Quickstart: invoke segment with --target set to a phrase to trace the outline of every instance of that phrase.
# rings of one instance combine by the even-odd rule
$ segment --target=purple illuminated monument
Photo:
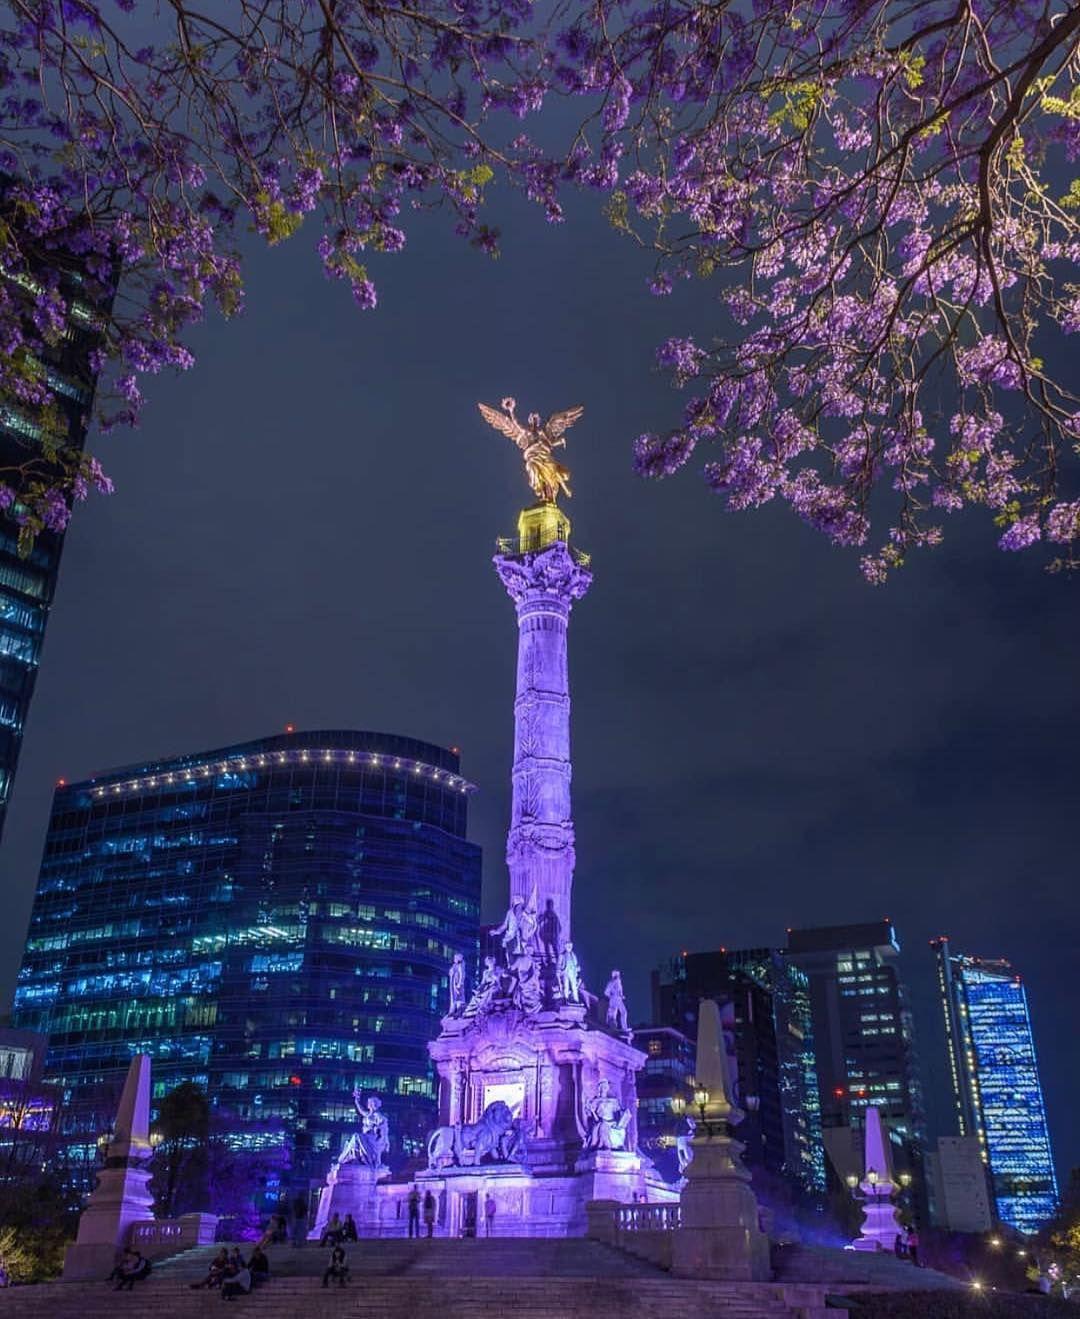
[[[551,500],[522,511],[515,540],[500,542],[495,568],[515,607],[519,636],[515,703],[512,811],[507,840],[509,903],[472,994],[461,1009],[444,1018],[440,1035],[429,1047],[440,1077],[440,1123],[429,1147],[429,1169],[420,1179],[437,1189],[450,1232],[467,1230],[477,1207],[493,1195],[500,1232],[527,1235],[584,1234],[589,1200],[674,1201],[678,1196],[637,1149],[636,1076],[646,1057],[632,1046],[619,972],[610,972],[590,992],[572,930],[572,894],[575,859],[571,796],[570,709],[567,657],[568,624],[573,604],[584,596],[592,583],[587,557],[570,544],[570,521]]]
[[[460,961],[449,968],[449,1003],[439,1036],[428,1047],[439,1076],[439,1125],[428,1138],[427,1169],[414,1180],[438,1198],[440,1231],[460,1236],[475,1231],[493,1198],[499,1235],[582,1235],[587,1227],[586,1204],[594,1200],[675,1202],[679,1196],[637,1149],[636,1078],[646,1056],[632,1045],[620,972],[587,981],[571,924],[575,856],[571,798],[570,709],[567,658],[568,625],[573,604],[587,593],[592,581],[588,557],[570,544],[570,522],[554,500],[570,474],[552,455],[580,408],[519,424],[509,398],[501,411],[482,408],[485,418],[517,443],[538,502],[520,513],[517,537],[499,542],[494,566],[516,609],[519,642],[515,701],[512,811],[507,840],[509,899],[504,920],[493,931],[491,948],[468,986]],[[354,1176],[348,1206],[343,1195],[324,1195],[319,1220],[334,1209],[351,1211],[365,1234],[404,1234],[409,1183],[380,1178],[373,1170]],[[360,1180],[369,1188],[364,1197],[356,1195]]]

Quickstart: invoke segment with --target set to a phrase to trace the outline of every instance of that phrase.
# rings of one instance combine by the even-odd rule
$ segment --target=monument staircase
[[[771,1257],[774,1279],[779,1282],[792,1284],[810,1282],[824,1285],[834,1292],[865,1290],[931,1291],[967,1290],[966,1285],[958,1279],[930,1268],[916,1268],[910,1261],[896,1258],[890,1251],[868,1252],[806,1244],[773,1246]]]
[[[347,1247],[351,1274],[348,1287],[321,1289],[321,1276],[328,1252],[315,1246],[271,1248],[272,1279],[250,1296],[237,1298],[235,1306],[255,1319],[297,1319],[315,1314],[321,1319],[622,1319],[650,1319],[675,1313],[682,1319],[825,1319],[823,1288],[802,1284],[791,1288],[768,1284],[705,1282],[678,1279],[606,1245],[584,1239],[493,1238],[488,1240],[365,1240]],[[150,1278],[131,1293],[118,1293],[103,1282],[57,1283],[0,1291],[0,1319],[115,1319],[124,1312],[156,1319],[204,1319],[208,1308],[218,1313],[218,1293],[191,1289],[190,1284],[204,1276],[217,1247],[200,1247],[156,1264]]]

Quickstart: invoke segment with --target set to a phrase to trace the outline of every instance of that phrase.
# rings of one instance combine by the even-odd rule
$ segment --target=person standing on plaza
[[[917,1230],[914,1225],[908,1229],[905,1242],[908,1256],[915,1267],[921,1267],[921,1262],[919,1254],[919,1238]]]
[[[436,1216],[436,1200],[430,1189],[425,1192],[423,1199],[423,1217],[426,1228],[426,1237],[433,1238]]]
[[[497,1203],[492,1193],[489,1191],[486,1196],[484,1203],[485,1235],[490,1238],[493,1235],[495,1218],[497,1210]]]
[[[421,1197],[418,1189],[415,1185],[411,1188],[408,1198],[408,1237],[420,1237],[420,1217]]]

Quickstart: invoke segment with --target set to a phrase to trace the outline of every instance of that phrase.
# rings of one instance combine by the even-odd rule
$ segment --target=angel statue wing
[[[559,439],[583,414],[584,406],[576,406],[568,409],[556,412],[549,417],[544,425],[543,430],[551,441]]]
[[[510,439],[520,448],[524,448],[528,441],[529,431],[516,418],[511,407],[503,412],[483,403],[478,403],[479,410],[484,419],[493,427]]]

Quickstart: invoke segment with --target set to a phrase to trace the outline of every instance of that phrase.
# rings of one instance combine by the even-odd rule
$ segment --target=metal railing
[[[496,539],[496,550],[499,555],[518,556],[525,553],[533,553],[543,549],[551,548],[554,544],[566,542],[553,541],[543,545],[528,545],[523,549],[518,537],[501,537]],[[573,561],[577,566],[587,569],[591,564],[591,555],[571,545],[566,546]]]
[[[141,1222],[134,1224],[131,1230],[131,1238],[132,1244],[145,1246],[180,1238],[184,1232],[183,1226],[177,1222],[164,1221],[162,1222]]]
[[[615,1211],[615,1225],[617,1234],[644,1232],[667,1232],[677,1230],[681,1224],[681,1207],[678,1203],[656,1204],[640,1204],[620,1205]]]

